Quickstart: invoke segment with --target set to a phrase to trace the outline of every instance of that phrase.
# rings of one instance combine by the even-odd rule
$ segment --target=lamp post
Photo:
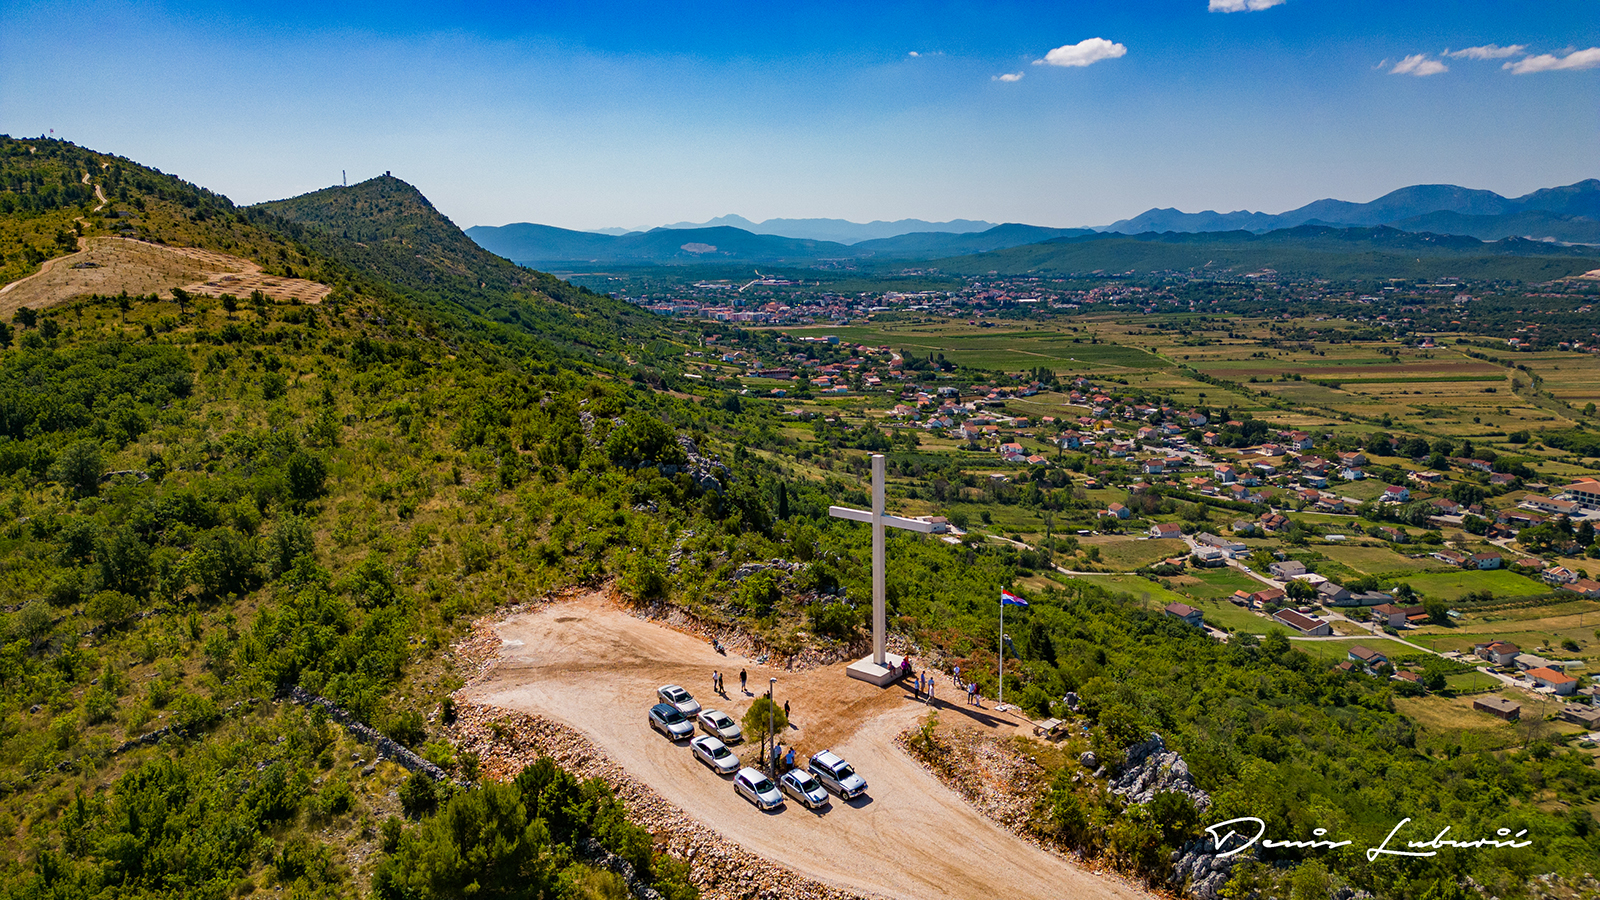
[[[769,677],[769,721],[768,738],[772,745],[767,752],[767,766],[769,778],[775,778],[775,759],[777,748],[774,729],[775,701],[775,677]]]

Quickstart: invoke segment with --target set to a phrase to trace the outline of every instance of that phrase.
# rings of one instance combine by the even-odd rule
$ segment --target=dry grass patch
[[[330,293],[332,288],[315,282],[264,275],[257,264],[241,257],[195,248],[179,248],[114,237],[89,238],[85,250],[47,262],[40,272],[0,289],[0,318],[9,319],[20,306],[41,310],[87,294],[114,295],[125,292],[131,295],[164,294],[175,288],[216,297],[226,293],[242,298],[259,289],[278,302],[318,303]]]

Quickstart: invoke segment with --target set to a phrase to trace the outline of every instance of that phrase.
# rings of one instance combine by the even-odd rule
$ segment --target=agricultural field
[[[1189,598],[1169,590],[1156,583],[1142,577],[1132,575],[1097,574],[1087,575],[1067,576],[1072,579],[1099,586],[1116,593],[1125,593],[1145,601],[1152,609],[1160,609],[1170,603],[1190,603]]]
[[[1319,547],[1317,551],[1329,559],[1363,575],[1380,573],[1421,572],[1442,567],[1441,563],[1430,558],[1413,559],[1382,545],[1365,545],[1345,543],[1335,543]]]
[[[1524,650],[1557,659],[1576,659],[1590,661],[1600,658],[1600,637],[1595,633],[1600,625],[1600,603],[1589,599],[1543,603],[1513,609],[1466,613],[1450,626],[1424,626],[1410,631],[1412,641],[1441,651],[1454,650],[1470,653],[1473,645],[1492,638],[1511,642]]]
[[[1333,640],[1314,638],[1299,638],[1291,636],[1293,647],[1316,659],[1327,660],[1330,664],[1345,660],[1351,647],[1360,645],[1383,653],[1391,659],[1416,652],[1415,650],[1393,640],[1367,635],[1367,636]],[[1283,627],[1273,623],[1277,627]]]
[[[1600,367],[1593,364],[1592,358],[1577,357],[1572,353],[1524,353],[1516,355],[1516,362],[1527,366],[1530,371],[1543,379],[1543,388],[1559,400],[1570,402],[1580,407],[1600,397]]]
[[[1471,592],[1488,591],[1501,598],[1512,598],[1537,596],[1552,592],[1549,586],[1513,572],[1502,570],[1477,571],[1452,569],[1447,571],[1408,576],[1405,581],[1421,595],[1454,601]]]
[[[1092,537],[1081,539],[1080,543],[1083,548],[1095,547],[1099,549],[1101,566],[1117,571],[1131,571],[1171,557],[1188,555],[1189,549],[1183,542],[1168,539],[1157,540],[1122,537]]]
[[[1461,744],[1464,749],[1496,749],[1521,744],[1524,730],[1520,723],[1506,722],[1487,713],[1473,709],[1473,696],[1444,697],[1435,695],[1420,697],[1395,697],[1394,702],[1396,708],[1427,731]],[[1509,699],[1523,700],[1515,691],[1506,695]]]
[[[1227,598],[1238,590],[1255,591],[1263,588],[1262,583],[1245,575],[1230,567],[1222,567],[1208,570],[1195,570],[1190,574],[1182,577],[1181,591],[1196,599]],[[1174,579],[1175,586],[1179,584],[1179,579]]]
[[[1463,693],[1478,693],[1495,689],[1503,683],[1493,676],[1475,670],[1446,676],[1446,684],[1452,690]]]
[[[1205,622],[1212,625],[1226,627],[1230,632],[1262,635],[1274,628],[1283,628],[1280,624],[1268,618],[1251,612],[1224,599],[1214,598],[1185,598],[1183,602],[1202,610]]]

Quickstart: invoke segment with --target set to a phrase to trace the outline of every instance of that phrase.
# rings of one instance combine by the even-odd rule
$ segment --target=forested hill
[[[457,320],[474,318],[503,327],[486,332],[502,338],[513,334],[566,349],[580,348],[609,368],[620,369],[654,340],[670,337],[662,320],[632,305],[573,285],[542,272],[525,268],[482,249],[436,209],[417,188],[388,174],[348,187],[334,187],[249,208],[253,221],[269,229],[288,232],[317,251],[401,290],[437,314]]]
[[[346,188],[332,188],[281,201],[241,209],[225,196],[125,158],[46,138],[18,139],[0,135],[0,285],[36,273],[44,261],[78,250],[79,238],[124,237],[172,247],[202,248],[252,260],[268,274],[309,279],[333,287],[332,302],[356,296],[376,297],[427,327],[451,335],[481,337],[473,352],[528,354],[614,372],[638,371],[654,384],[675,383],[678,355],[670,350],[675,337],[663,320],[632,305],[572,285],[546,273],[524,268],[479,248],[408,183],[386,176]]]

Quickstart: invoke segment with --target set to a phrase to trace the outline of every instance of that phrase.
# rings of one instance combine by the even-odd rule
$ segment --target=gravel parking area
[[[820,896],[852,894],[907,898],[1141,898],[1153,895],[1114,877],[1096,874],[1020,839],[988,820],[894,743],[928,709],[901,688],[880,689],[846,678],[843,663],[800,672],[771,669],[734,655],[718,655],[705,640],[632,617],[597,594],[517,614],[494,627],[500,639],[497,661],[458,694],[463,703],[485,706],[465,717],[480,739],[495,715],[527,713],[527,728],[548,721],[546,742],[579,735],[594,746],[590,765],[621,769],[607,780],[643,785],[622,794],[649,795],[647,825],[671,844],[721,856],[724,870],[761,859],[779,864],[798,878],[758,865],[748,872],[758,880],[739,887],[733,875],[708,879],[714,896]],[[777,699],[791,701],[792,728],[785,743],[797,746],[797,758],[828,747],[846,757],[869,782],[869,795],[813,813],[791,802],[782,812],[760,812],[733,792],[731,778],[716,775],[694,760],[685,742],[672,744],[645,724],[659,684],[681,683],[705,706],[722,709],[738,719],[770,677],[777,677]],[[967,718],[974,726],[1010,731],[1023,721],[966,706],[946,679],[938,705],[946,721]],[[711,670],[723,671],[729,697],[711,694]],[[749,693],[739,691],[739,670],[749,672]]]

